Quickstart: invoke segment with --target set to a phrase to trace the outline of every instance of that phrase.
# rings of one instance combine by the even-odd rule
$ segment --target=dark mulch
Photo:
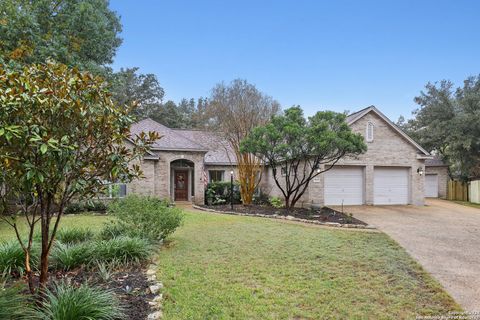
[[[282,216],[287,216],[289,215],[297,218],[309,220],[315,220],[325,222],[334,222],[344,224],[352,224],[367,225],[366,223],[353,217],[328,207],[324,207],[316,209],[295,208],[288,210],[284,208],[275,208],[271,206],[257,205],[250,205],[246,206],[242,205],[233,205],[233,211],[229,204],[227,205],[210,205],[212,206],[204,205],[203,207],[219,211],[240,213],[247,214],[277,215]]]
[[[121,268],[123,269],[111,272],[110,278],[106,280],[102,279],[97,270],[92,270],[81,268],[66,272],[62,271],[50,272],[50,287],[54,281],[68,281],[71,285],[78,286],[84,283],[112,291],[116,294],[123,309],[127,319],[146,319],[149,313],[153,312],[150,307],[148,301],[156,297],[149,292],[148,288],[151,284],[147,279],[144,266],[134,265]],[[34,281],[38,283],[38,277]],[[24,294],[28,294],[27,289]]]

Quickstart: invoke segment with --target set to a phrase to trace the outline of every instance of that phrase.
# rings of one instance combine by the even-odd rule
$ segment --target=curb
[[[192,205],[193,208],[204,211],[209,212],[232,215],[258,217],[274,219],[293,221],[312,224],[325,226],[338,228],[361,229],[378,229],[372,225],[348,224],[343,224],[335,222],[324,222],[316,220],[312,220],[297,218],[291,216],[275,215],[257,214],[241,213],[229,211],[221,211],[203,207],[195,205]]]

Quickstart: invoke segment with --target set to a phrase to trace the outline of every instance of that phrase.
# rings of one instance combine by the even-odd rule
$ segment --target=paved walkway
[[[429,272],[434,276],[466,311],[480,311],[480,209],[465,206],[443,200],[433,199],[427,201],[427,206],[422,207],[410,206],[355,206],[349,207],[345,211],[352,212],[354,216],[368,223],[376,226],[394,239],[401,245]]]

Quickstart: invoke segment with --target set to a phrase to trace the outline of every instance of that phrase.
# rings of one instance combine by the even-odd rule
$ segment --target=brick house
[[[368,148],[367,152],[359,156],[341,159],[332,169],[314,179],[298,204],[305,207],[328,205],[381,205],[404,204],[423,205],[425,196],[436,197],[446,197],[447,168],[433,162],[433,157],[424,149],[408,136],[375,107],[371,106],[349,115],[347,121],[353,131],[364,135]],[[141,132],[156,131],[162,136],[153,146],[151,151],[140,163],[145,177],[126,185],[126,193],[148,194],[177,201],[189,201],[203,205],[205,187],[208,182],[220,180],[228,181],[232,171],[235,178],[236,169],[235,157],[219,133],[195,130],[171,129],[150,119],[146,119],[132,125],[131,134],[137,134]],[[280,196],[281,192],[274,182],[271,170],[265,169],[260,187],[266,194]]]

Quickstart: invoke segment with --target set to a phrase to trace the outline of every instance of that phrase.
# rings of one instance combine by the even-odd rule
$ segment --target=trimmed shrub
[[[83,265],[87,265],[92,262],[94,253],[93,244],[91,243],[65,244],[58,241],[53,248],[51,254],[51,265],[57,269],[70,270]]]
[[[0,287],[0,319],[4,320],[8,320],[27,319],[25,315],[26,308],[28,303],[26,296],[22,295],[20,291],[23,289],[19,286],[8,288],[4,288]]]
[[[104,212],[107,210],[107,206],[104,202],[98,201],[87,201],[84,206],[84,207],[87,211],[100,212]]]
[[[86,210],[83,204],[79,202],[74,202],[76,203],[71,203],[67,205],[64,211],[65,214],[75,214],[83,212]]]
[[[213,205],[219,204],[230,203],[231,186],[231,182],[227,181],[218,181],[216,182],[210,182],[207,186],[205,193],[205,198],[208,204],[215,204]],[[240,186],[238,181],[234,181],[233,188],[233,200],[232,198],[234,204],[240,204],[241,202]]]
[[[118,219],[110,223],[106,230],[102,232],[102,236],[107,238],[108,234],[116,235],[121,234],[126,236],[144,238],[153,241],[163,240],[172,233],[182,224],[184,215],[181,209],[170,207],[168,202],[153,197],[133,195],[126,196],[126,198],[114,201],[108,208],[108,212]]]
[[[21,275],[25,272],[25,254],[19,243],[16,241],[9,242],[0,244],[0,273],[8,273],[17,272]],[[31,251],[31,262],[30,264],[33,269],[37,265],[39,256],[38,251],[38,247],[34,246]]]
[[[90,319],[103,320],[111,320],[125,318],[117,298],[113,292],[91,287],[85,284],[78,287],[71,286],[66,283],[62,282],[55,285],[53,289],[46,291],[45,300],[41,306],[36,308],[32,315],[33,319],[64,320]]]
[[[100,239],[105,240],[109,240],[114,238],[124,236],[127,232],[128,234],[127,227],[119,221],[115,221],[115,222],[111,221],[111,222],[106,223],[102,229],[99,234]]]
[[[93,238],[95,233],[91,230],[86,228],[65,228],[67,229],[62,229],[58,230],[56,237],[57,240],[65,244],[70,244],[84,242]]]
[[[273,207],[278,208],[282,208],[284,206],[283,201],[281,198],[277,197],[271,197],[269,200],[270,203]]]

